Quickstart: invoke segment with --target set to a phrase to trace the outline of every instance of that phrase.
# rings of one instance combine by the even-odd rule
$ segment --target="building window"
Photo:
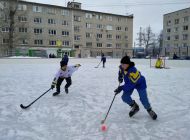
[[[117,27],[116,28],[117,31],[121,31],[121,27],[119,26]]]
[[[107,39],[112,39],[113,38],[112,34],[107,34]]]
[[[65,16],[69,16],[69,11],[67,10],[63,10],[62,9],[61,14]]]
[[[62,23],[63,26],[68,26],[69,25],[68,21],[63,20]]]
[[[174,32],[178,32],[179,27],[175,27],[174,30]]]
[[[121,44],[120,43],[116,43],[116,48],[121,48]]]
[[[89,28],[87,29],[92,28],[92,24],[90,23],[86,23],[86,28]]]
[[[80,9],[79,8],[81,7],[77,4],[74,4],[74,8]]]
[[[23,16],[18,16],[19,23],[20,22],[26,22],[27,21],[27,17]]]
[[[3,38],[3,44],[8,44],[9,43],[9,39],[7,39]]]
[[[166,24],[167,24],[167,26],[171,25],[171,20],[168,20]]]
[[[188,25],[184,26],[183,25],[183,30],[186,31],[188,30]]]
[[[21,45],[27,45],[28,43],[27,39],[21,39],[20,42]]]
[[[97,43],[97,47],[102,47],[102,43]]]
[[[10,31],[9,27],[2,27],[2,32],[9,32]]]
[[[183,22],[188,22],[189,17],[187,16],[185,17],[183,17]]]
[[[85,14],[86,18],[87,19],[92,19],[92,14],[91,13],[87,13]]]
[[[75,41],[79,41],[81,38],[81,36],[79,35],[74,35],[74,39]]]
[[[33,12],[42,12],[42,7],[38,6],[33,6]]]
[[[56,35],[56,30],[49,30],[49,35]]]
[[[43,40],[34,40],[34,44],[37,45],[43,45]]]
[[[27,6],[25,5],[18,4],[18,5],[17,9],[21,11],[26,11],[27,10]]]
[[[34,28],[34,33],[37,34],[42,34],[42,29],[40,28]]]
[[[107,16],[108,21],[112,21],[112,16]]]
[[[54,46],[56,46],[56,41],[54,40],[50,40],[49,43],[49,45]]]
[[[86,38],[92,38],[92,33],[86,33]]]
[[[121,40],[121,35],[116,35],[116,40]]]
[[[188,47],[187,43],[183,43],[182,46],[184,47]]]
[[[168,42],[170,40],[170,36],[168,36],[167,38]]]
[[[169,48],[170,46],[170,44],[167,44],[166,47]]]
[[[97,24],[97,29],[103,29],[103,25],[101,24]]]
[[[113,30],[113,29],[112,25],[107,25],[106,28],[106,30]]]
[[[179,35],[175,35],[174,38],[174,40],[179,40]]]
[[[19,32],[24,32],[22,33],[26,32],[25,33],[27,32],[27,28],[24,28],[20,27],[19,30]]]
[[[96,19],[101,20],[102,20],[102,15],[96,15]]]
[[[125,48],[128,48],[128,43],[126,43],[125,46]]]
[[[125,40],[128,40],[128,36],[126,34],[125,36]]]
[[[183,34],[182,36],[183,40],[188,40],[188,34]]]
[[[62,44],[63,42],[63,46],[69,46],[69,41],[63,41]]]
[[[128,31],[128,27],[125,27],[125,31]]]
[[[55,19],[48,19],[48,23],[51,24],[56,24]]]
[[[112,47],[112,45],[113,44],[109,43],[108,42],[107,47]]]
[[[81,21],[81,17],[79,16],[75,16],[74,14],[74,21],[76,21],[80,22]]]
[[[34,23],[42,23],[42,22],[41,18],[34,18]]]
[[[69,36],[69,31],[62,31],[62,35],[65,36]]]
[[[171,29],[169,27],[166,32],[169,33],[171,32]]]
[[[121,18],[117,18],[117,21],[120,22],[121,20]]]
[[[174,44],[174,47],[178,47],[179,45],[178,44]]]
[[[11,19],[10,18],[9,16],[4,14],[0,14],[1,20],[7,21]]]
[[[80,30],[80,26],[74,26],[74,30],[75,32],[79,32]]]
[[[92,42],[86,42],[86,47],[92,47]]]
[[[179,24],[179,19],[175,19],[174,23],[175,21],[175,24]]]
[[[102,38],[102,34],[97,34],[97,38]]]
[[[56,14],[56,9],[52,8],[48,8],[48,10],[47,8],[48,14]]]

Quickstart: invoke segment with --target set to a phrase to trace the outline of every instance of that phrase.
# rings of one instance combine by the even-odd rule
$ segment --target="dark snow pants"
[[[63,78],[59,77],[57,81],[56,88],[58,93],[60,93],[60,87],[64,79],[66,80],[66,83],[65,88],[68,88],[72,83],[71,77],[65,78]]]

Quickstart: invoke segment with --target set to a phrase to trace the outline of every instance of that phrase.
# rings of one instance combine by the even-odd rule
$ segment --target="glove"
[[[54,82],[53,80],[51,87],[51,89],[54,89],[56,84],[55,80]]]
[[[80,64],[76,64],[75,67],[80,67],[81,65]]]
[[[55,87],[55,85],[52,84],[51,87],[52,91]]]
[[[118,88],[114,90],[114,91],[116,95],[120,93],[121,92],[123,87],[121,86],[118,87]]]
[[[124,76],[123,75],[121,71],[121,68],[118,75],[118,79],[119,83],[122,83],[123,81]]]
[[[123,82],[123,78],[118,78],[119,83],[122,83]]]

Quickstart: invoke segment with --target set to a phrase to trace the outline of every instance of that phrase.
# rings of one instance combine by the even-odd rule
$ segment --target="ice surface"
[[[62,92],[59,96],[53,97],[52,94],[55,90],[48,93],[41,98],[28,109],[24,110],[19,107],[20,104],[27,105],[33,101],[50,87],[53,78],[59,67],[59,63],[60,59],[0,59],[0,140],[170,140],[190,140],[190,134],[189,132],[190,128],[190,61],[167,60],[167,65],[171,69],[159,69],[149,68],[149,59],[135,59],[136,66],[146,78],[148,87],[148,93],[149,99],[153,108],[158,115],[158,119],[154,122],[148,115],[148,114],[139,101],[138,93],[135,90],[132,96],[140,106],[140,110],[133,118],[129,118],[128,114],[130,107],[121,101],[121,94],[117,95],[115,100],[105,123],[109,127],[106,132],[101,132],[101,121],[105,116],[114,95],[113,91],[118,86],[117,75],[118,71],[119,59],[107,59],[106,68],[102,68],[101,64],[99,68],[95,68],[101,59],[70,59],[69,64],[75,64],[80,63],[82,66],[72,75],[72,85],[69,89],[69,94],[64,93],[65,80],[61,87]]]

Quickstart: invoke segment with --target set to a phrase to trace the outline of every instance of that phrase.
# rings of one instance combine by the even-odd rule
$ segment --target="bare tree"
[[[3,27],[3,26],[8,28],[8,55],[13,55],[14,39],[15,22],[17,9],[18,8],[18,4],[19,0],[0,0],[0,3],[2,11],[1,17],[2,19],[0,25],[1,23],[1,27]]]
[[[145,46],[145,54],[148,55],[148,50],[149,46],[154,45],[155,41],[155,35],[152,31],[151,27],[149,26],[143,30],[142,37],[143,43]]]
[[[159,49],[159,56],[161,52],[163,47],[163,30],[161,30],[159,36],[158,34],[157,38]]]

